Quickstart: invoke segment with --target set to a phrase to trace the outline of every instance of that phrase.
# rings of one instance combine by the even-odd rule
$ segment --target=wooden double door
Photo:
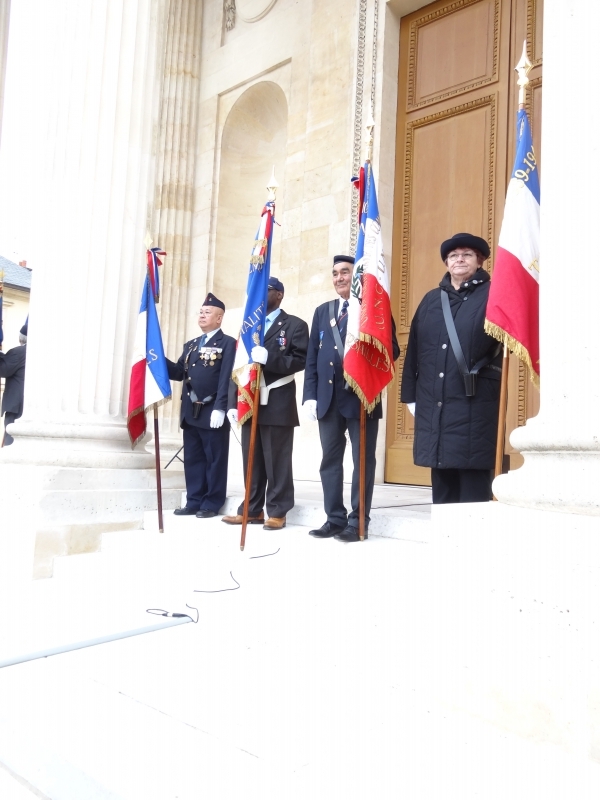
[[[502,220],[506,190],[514,159],[518,92],[515,68],[527,39],[529,58],[533,63],[527,100],[536,151],[539,159],[542,67],[542,0],[439,0],[401,20],[392,273],[392,304],[401,346],[399,369],[388,395],[388,407],[385,478],[387,482],[429,485],[430,471],[413,465],[413,418],[400,400],[400,380],[410,323],[423,294],[436,287],[446,271],[439,252],[440,242],[458,232],[467,231],[486,238],[493,253],[484,266],[493,273],[494,257]],[[523,463],[520,455],[509,448],[508,434],[538,411],[539,394],[516,359],[510,358],[507,448],[513,469]]]

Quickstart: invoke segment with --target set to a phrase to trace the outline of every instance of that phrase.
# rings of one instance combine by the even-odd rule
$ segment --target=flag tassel
[[[517,356],[528,368],[530,379],[536,388],[540,389],[540,377],[533,365],[528,349],[520,342],[497,325],[486,319],[484,325],[485,332],[503,344],[506,344],[509,350]]]

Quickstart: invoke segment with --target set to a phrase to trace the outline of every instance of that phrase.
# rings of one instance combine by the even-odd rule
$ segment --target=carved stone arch
[[[267,197],[266,186],[274,166],[276,175],[282,187],[287,146],[288,104],[284,93],[279,85],[271,81],[260,81],[247,89],[236,101],[225,120],[221,141],[213,287],[214,293],[223,300],[228,308],[242,306],[246,286],[250,253],[262,208]],[[276,276],[279,260],[279,229],[275,227],[271,271]],[[281,188],[277,195],[278,207],[282,206],[283,197]]]

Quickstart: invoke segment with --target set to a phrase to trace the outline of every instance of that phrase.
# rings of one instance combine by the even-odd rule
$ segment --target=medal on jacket
[[[319,349],[322,349],[322,344],[324,333],[324,331],[320,331],[319,334]]]
[[[280,347],[280,350],[285,350],[286,346],[286,343],[285,332],[283,329],[281,332],[280,330],[280,335],[278,336],[277,341]]]

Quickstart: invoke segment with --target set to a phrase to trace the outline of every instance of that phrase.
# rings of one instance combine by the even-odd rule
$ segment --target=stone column
[[[168,314],[175,306],[176,326],[184,302],[168,288],[174,250],[181,251],[176,225],[164,223],[163,195],[155,190],[165,172],[160,152],[165,106],[180,108],[189,101],[189,81],[178,82],[178,72],[189,70],[193,40],[199,48],[200,4],[194,2],[114,0],[57,0],[51,4],[41,0],[28,9],[31,22],[26,41],[16,43],[30,58],[22,91],[31,98],[31,118],[17,120],[28,133],[28,152],[11,154],[21,160],[31,189],[20,213],[29,215],[34,276],[31,296],[24,415],[14,426],[15,444],[0,451],[0,481],[21,496],[9,507],[8,517],[19,531],[25,496],[29,498],[27,529],[36,541],[38,575],[51,574],[51,556],[95,549],[104,530],[139,527],[145,510],[156,507],[152,456],[140,445],[132,452],[125,425],[132,346],[145,267],[145,230],[169,253],[163,292],[163,320],[169,345],[172,325]],[[169,474],[162,495],[166,506],[179,502],[181,477]],[[171,116],[165,125],[173,154],[184,150]],[[173,234],[172,242],[159,240],[163,231]],[[167,210],[179,207],[176,195]],[[180,62],[173,54],[188,53]]]
[[[600,362],[598,343],[598,300],[595,285],[596,238],[599,206],[596,178],[600,173],[600,149],[598,143],[600,111],[594,99],[593,66],[600,24],[587,3],[544,0],[544,88],[542,118],[541,252],[540,266],[541,405],[539,415],[512,433],[511,442],[526,458],[523,467],[494,481],[494,492],[499,500],[512,505],[600,516]]]
[[[154,209],[151,228],[158,244],[169,254],[164,263],[159,311],[165,351],[170,358],[177,360],[188,337],[186,330],[191,326],[197,331],[197,307],[190,306],[188,290],[195,174],[198,109],[200,98],[199,82],[202,5],[195,0],[172,0],[169,6],[164,67],[162,71],[161,102],[158,134],[157,163],[153,192]],[[179,426],[180,404],[180,384],[175,384],[173,401],[160,408],[161,453],[164,462],[183,444]]]
[[[1,142],[2,122],[4,99],[4,90],[6,66],[8,47],[8,41],[11,0],[0,0],[0,140]]]

